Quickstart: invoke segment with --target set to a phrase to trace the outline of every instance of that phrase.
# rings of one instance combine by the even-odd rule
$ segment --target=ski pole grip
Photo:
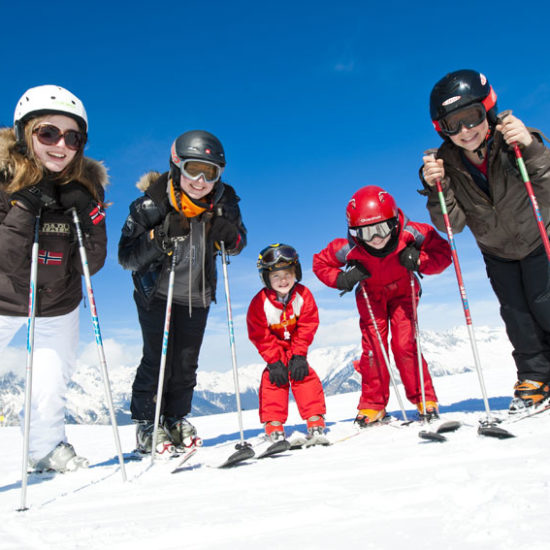
[[[431,155],[435,158],[438,151],[438,149],[436,148],[431,148],[424,151],[424,155]]]
[[[502,123],[506,117],[512,114],[512,110],[508,109],[508,110],[503,111],[497,115],[497,119],[498,123]]]

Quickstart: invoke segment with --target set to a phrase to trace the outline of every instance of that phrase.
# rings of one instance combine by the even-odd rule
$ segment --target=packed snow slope
[[[545,527],[550,519],[550,470],[547,464],[550,450],[550,412],[506,426],[517,437],[501,440],[477,436],[477,420],[486,417],[476,373],[465,372],[436,378],[436,386],[442,406],[442,420],[459,420],[465,424],[444,443],[425,442],[418,437],[421,424],[405,427],[395,424],[368,429],[357,435],[352,425],[358,398],[357,392],[328,397],[328,436],[336,444],[323,448],[315,447],[255,461],[227,470],[213,468],[231,454],[239,438],[236,412],[193,418],[205,443],[184,471],[172,476],[173,461],[127,463],[128,481],[124,484],[116,460],[112,429],[103,425],[68,425],[68,435],[78,452],[91,460],[90,469],[47,479],[31,477],[27,493],[28,511],[18,512],[21,490],[21,438],[17,427],[0,427],[0,549],[41,549],[234,549],[281,548],[290,549],[347,548],[376,549],[546,549],[549,545]],[[484,371],[492,410],[504,416],[514,379],[514,369],[494,363]],[[243,413],[245,439],[257,445],[261,428],[255,409]],[[134,447],[133,427],[125,424],[120,431],[125,453]],[[293,402],[286,433],[304,429]],[[388,409],[398,414],[397,402],[393,396]]]

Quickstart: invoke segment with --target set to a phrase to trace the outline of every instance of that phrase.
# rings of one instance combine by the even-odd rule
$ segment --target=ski
[[[447,437],[442,434],[456,431],[461,427],[461,423],[457,421],[448,421],[441,424],[436,430],[432,431],[421,430],[419,433],[419,437],[426,440],[442,442],[447,441]]]
[[[330,446],[331,444],[328,438],[324,435],[318,434],[312,435],[308,435],[304,436],[300,436],[292,439],[290,439],[289,446],[290,450],[295,450],[307,448],[315,446]]]
[[[285,439],[280,440],[270,444],[263,452],[256,457],[257,459],[261,459],[269,457],[286,451],[290,449],[291,445],[289,441]]]
[[[549,410],[550,410],[550,402],[527,413],[520,413],[509,415],[509,418],[504,422],[507,424],[515,423],[520,421],[540,414]]]
[[[171,474],[175,474],[188,469],[186,465],[187,461],[198,451],[198,446],[194,446],[186,452],[176,466],[171,472]]]
[[[238,443],[235,447],[236,451],[232,454],[221,464],[216,468],[229,468],[241,463],[255,456],[255,453],[250,444],[246,442]]]

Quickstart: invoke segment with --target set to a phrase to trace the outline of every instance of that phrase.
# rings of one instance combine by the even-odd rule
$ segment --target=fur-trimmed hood
[[[15,166],[10,154],[10,150],[12,150],[15,144],[15,136],[12,128],[7,127],[5,128],[0,128],[0,182],[8,183],[12,180],[15,174]],[[102,162],[84,156],[84,169],[85,175],[89,180],[99,185],[104,189],[109,185],[109,177],[106,168]]]
[[[155,182],[161,175],[161,173],[156,171],[151,171],[143,175],[142,175],[136,184],[136,186],[140,191],[145,192],[153,182]]]

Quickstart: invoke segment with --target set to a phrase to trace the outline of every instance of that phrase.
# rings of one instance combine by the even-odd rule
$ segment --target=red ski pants
[[[279,387],[269,381],[269,372],[267,368],[263,371],[259,393],[259,407],[260,421],[264,423],[270,421],[286,422],[288,415],[289,389],[291,389],[297,405],[301,418],[305,420],[315,415],[324,415],[326,411],[324,392],[319,378],[310,365],[308,374],[302,381],[297,382],[290,379],[290,384]]]
[[[417,348],[410,283],[405,284],[396,283],[373,291],[366,290],[378,329],[388,356],[388,334],[391,329],[391,348],[408,400],[415,404],[420,403],[422,399],[417,353]],[[363,351],[359,365],[362,378],[362,390],[358,409],[370,409],[381,410],[386,407],[389,399],[390,378],[375,329],[368,310],[362,287],[356,294],[357,304],[360,317],[360,327],[362,334],[362,347]],[[425,397],[427,401],[438,401],[435,392],[426,362],[422,356],[422,365],[424,380]],[[414,296],[418,304],[418,296]]]

